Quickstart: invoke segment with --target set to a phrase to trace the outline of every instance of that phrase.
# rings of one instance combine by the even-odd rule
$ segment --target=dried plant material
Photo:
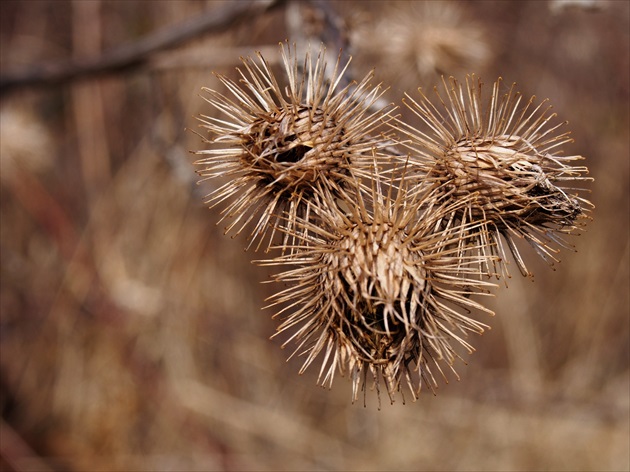
[[[441,106],[433,105],[422,92],[419,102],[407,95],[406,106],[429,128],[421,130],[397,117],[390,119],[391,107],[379,108],[380,88],[371,88],[369,74],[360,83],[342,87],[348,63],[342,69],[338,58],[331,74],[326,69],[326,50],[321,46],[316,60],[308,49],[301,64],[297,52],[282,44],[281,49],[288,86],[284,89],[262,56],[243,60],[242,87],[226,77],[218,77],[234,98],[207,89],[210,103],[227,118],[205,116],[200,119],[211,135],[211,148],[197,153],[208,156],[198,161],[204,179],[229,178],[207,198],[212,206],[225,202],[222,219],[232,220],[225,230],[239,233],[251,226],[250,247],[257,240],[257,248],[279,251],[257,263],[280,268],[272,280],[286,286],[269,298],[269,306],[283,319],[277,331],[289,335],[285,344],[296,342],[295,355],[305,356],[301,374],[321,356],[318,384],[331,388],[336,372],[351,377],[353,402],[372,385],[379,393],[383,384],[391,401],[408,389],[415,400],[424,384],[434,392],[440,375],[447,381],[445,368],[452,370],[459,350],[474,351],[466,338],[469,333],[482,333],[487,326],[475,318],[478,313],[493,314],[477,298],[491,292],[490,276],[507,275],[505,243],[523,274],[530,275],[515,243],[525,238],[547,262],[556,261],[557,246],[566,246],[563,236],[576,231],[590,202],[578,195],[578,190],[561,184],[586,180],[587,167],[571,166],[581,156],[562,156],[558,148],[570,141],[568,132],[561,133],[545,101],[535,106],[534,97],[525,104],[514,86],[501,96],[501,80],[495,82],[488,105],[482,99],[482,83],[472,75],[463,88],[455,79],[443,80],[445,92],[436,91]]]
[[[481,237],[494,244],[499,255],[506,259],[500,236],[504,238],[523,275],[530,275],[516,246],[518,240],[525,239],[542,258],[551,263],[557,260],[558,246],[570,247],[562,235],[575,233],[585,216],[584,212],[592,205],[579,194],[581,189],[569,186],[589,179],[584,176],[589,170],[583,166],[572,166],[571,162],[584,159],[580,156],[562,156],[561,147],[571,141],[569,133],[559,131],[564,123],[556,124],[546,100],[536,105],[534,96],[525,103],[513,84],[506,94],[501,93],[501,79],[494,83],[489,104],[484,103],[482,96],[483,87],[480,79],[467,77],[465,87],[454,79],[443,81],[445,93],[435,92],[442,108],[435,106],[421,90],[419,102],[408,96],[404,103],[429,129],[426,133],[400,120],[395,125],[402,138],[403,144],[411,151],[410,161],[416,168],[421,179],[434,182],[448,198],[457,200],[475,196],[465,208],[461,218],[487,222],[489,231],[480,233]]]
[[[378,63],[377,73],[383,80],[402,92],[414,90],[420,85],[433,83],[441,74],[454,75],[471,71],[483,70],[492,59],[492,51],[483,28],[468,17],[460,5],[452,2],[408,2],[388,2],[382,12],[378,12],[376,19],[359,25],[354,35],[354,41],[370,68]]]
[[[50,130],[43,125],[40,118],[31,111],[32,107],[20,107],[9,101],[0,108],[0,121],[2,125],[0,129],[0,161],[2,168],[0,175],[0,180],[4,181],[15,177],[15,169],[19,168],[37,173],[45,172],[53,166],[53,157],[49,151],[52,140]]]
[[[306,356],[301,373],[321,354],[323,358],[318,382],[331,388],[336,371],[349,375],[353,384],[353,400],[357,399],[359,390],[366,391],[368,380],[372,380],[378,392],[381,378],[392,403],[396,393],[406,384],[415,400],[423,382],[433,390],[438,386],[433,368],[446,379],[441,364],[451,368],[458,355],[455,345],[460,344],[471,353],[474,348],[464,339],[469,332],[482,333],[487,326],[471,317],[471,311],[493,313],[471,298],[472,294],[487,294],[491,284],[484,280],[480,267],[487,263],[476,247],[467,252],[462,250],[474,228],[469,225],[450,225],[443,223],[466,199],[445,204],[436,200],[434,194],[402,178],[390,178],[386,186],[375,165],[370,191],[357,179],[356,184],[315,206],[319,222],[299,220],[307,229],[295,235],[303,241],[294,253],[258,262],[262,264],[289,268],[275,276],[275,280],[289,286],[270,298],[270,307],[281,307],[275,316],[285,316],[278,331],[295,331],[286,343],[295,341],[298,345],[295,353]]]
[[[371,160],[375,151],[385,148],[384,140],[377,134],[390,111],[379,108],[370,110],[382,93],[380,87],[370,87],[371,74],[360,82],[339,89],[339,83],[348,65],[341,66],[338,60],[331,72],[327,68],[325,48],[321,47],[315,58],[309,49],[302,64],[288,45],[281,45],[284,70],[288,79],[288,87],[283,87],[263,57],[243,59],[244,71],[239,70],[242,86],[227,77],[218,77],[231,94],[232,99],[215,90],[203,89],[208,95],[207,101],[225,117],[202,116],[201,121],[211,136],[207,143],[213,147],[196,153],[207,156],[196,163],[203,168],[198,172],[206,180],[221,177],[229,180],[210,194],[207,201],[212,206],[225,203],[222,219],[232,219],[225,231],[239,233],[247,226],[252,226],[250,245],[258,239],[257,250],[265,239],[267,249],[277,228],[278,217],[285,212],[290,216],[284,220],[289,227],[293,227],[295,219],[310,212],[314,187],[319,183],[324,187],[340,182],[352,166],[359,167],[366,156]]]

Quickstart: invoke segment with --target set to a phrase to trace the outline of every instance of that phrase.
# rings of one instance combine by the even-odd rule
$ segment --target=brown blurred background
[[[211,111],[199,95],[201,86],[219,87],[211,71],[233,75],[239,56],[261,50],[277,61],[276,44],[298,31],[317,31],[317,11],[303,11],[306,6],[271,2],[268,11],[249,12],[228,28],[210,31],[174,48],[150,54],[138,67],[51,85],[4,88],[1,100],[1,294],[0,368],[2,420],[0,435],[3,470],[629,470],[629,84],[630,3],[623,1],[436,2],[429,4],[355,1],[329,4],[344,20],[356,77],[374,66],[378,78],[392,85],[389,98],[396,102],[409,83],[429,87],[443,74],[479,73],[489,86],[500,75],[507,85],[515,80],[526,96],[547,97],[576,140],[564,153],[585,155],[593,178],[591,198],[596,207],[586,233],[572,240],[578,252],[563,251],[555,271],[533,257],[534,281],[522,279],[515,268],[508,289],[500,288],[491,303],[498,315],[488,321],[493,330],[470,340],[479,350],[457,366],[460,382],[451,375],[435,397],[426,390],[416,403],[384,402],[379,412],[374,392],[368,392],[367,405],[351,403],[350,381],[339,377],[331,391],[316,386],[316,367],[298,377],[300,359],[285,362],[290,349],[280,350],[281,340],[269,340],[278,323],[260,308],[273,288],[260,283],[270,274],[250,263],[257,255],[243,252],[244,239],[223,237],[217,211],[205,209],[203,198],[210,188],[196,185],[192,151],[203,147],[194,115]],[[1,76],[37,67],[36,75],[48,73],[45,64],[85,61],[163,30],[178,29],[190,19],[217,16],[240,2],[188,1],[5,1],[0,2]]]

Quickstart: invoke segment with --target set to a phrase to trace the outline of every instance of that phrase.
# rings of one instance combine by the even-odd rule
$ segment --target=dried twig
[[[123,45],[106,53],[99,57],[78,61],[34,65],[26,70],[9,72],[0,76],[0,95],[19,87],[32,86],[51,86],[86,77],[128,70],[142,66],[153,53],[175,47],[209,32],[216,33],[227,30],[247,18],[254,18],[259,14],[283,4],[285,0],[250,0],[251,1],[228,2],[224,7],[212,9],[183,23],[170,28],[158,31],[135,42]]]

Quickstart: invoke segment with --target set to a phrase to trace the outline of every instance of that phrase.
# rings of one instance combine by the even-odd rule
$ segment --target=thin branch
[[[135,42],[123,45],[98,57],[88,60],[35,65],[25,70],[6,73],[0,76],[0,96],[18,87],[56,85],[81,78],[133,69],[142,66],[153,53],[180,45],[205,33],[217,33],[227,30],[236,24],[248,18],[253,18],[284,3],[284,0],[250,0],[229,2],[223,7],[209,10],[176,26],[158,31]]]

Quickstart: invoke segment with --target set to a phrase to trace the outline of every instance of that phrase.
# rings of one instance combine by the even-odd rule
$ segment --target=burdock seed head
[[[375,19],[356,29],[353,42],[362,54],[358,59],[378,65],[377,74],[395,90],[407,91],[413,90],[422,84],[432,83],[443,74],[458,75],[470,70],[481,70],[491,61],[492,51],[483,28],[467,15],[464,6],[455,2],[434,1],[430,2],[388,1],[382,3],[383,11],[378,12]]]
[[[241,78],[240,85],[226,77],[218,76],[231,95],[231,99],[216,90],[204,89],[208,96],[207,101],[222,114],[221,118],[206,115],[199,118],[211,136],[207,141],[212,148],[196,152],[207,157],[196,162],[203,168],[198,172],[205,180],[221,177],[229,180],[209,194],[207,202],[212,206],[225,203],[222,219],[232,219],[225,232],[234,230],[237,235],[247,226],[251,227],[251,241],[259,240],[257,250],[266,238],[268,248],[280,220],[292,228],[297,217],[309,213],[313,200],[313,189],[317,186],[337,185],[351,166],[358,166],[366,156],[371,160],[385,145],[378,132],[391,110],[376,107],[375,103],[382,93],[380,87],[370,87],[371,75],[366,76],[360,83],[339,87],[348,64],[342,66],[338,59],[331,71],[325,60],[325,48],[321,46],[315,57],[309,50],[301,61],[289,45],[280,44],[287,87],[282,86],[284,77],[276,77],[267,61],[258,53],[257,59],[242,59],[244,70],[238,69]]]
[[[478,78],[468,76],[464,87],[452,78],[448,81],[443,80],[444,94],[435,89],[440,105],[435,106],[421,90],[419,102],[408,95],[404,104],[417,115],[428,128],[425,132],[399,120],[395,125],[403,143],[410,151],[410,160],[424,181],[431,181],[441,188],[443,194],[453,199],[473,197],[460,218],[487,222],[489,230],[483,236],[496,243],[497,252],[504,258],[500,235],[504,237],[523,275],[530,275],[515,245],[515,240],[526,239],[547,262],[556,261],[557,246],[568,246],[561,235],[575,232],[591,205],[587,200],[579,196],[580,189],[570,187],[577,182],[590,180],[584,176],[588,171],[586,167],[569,165],[572,161],[581,160],[582,156],[562,156],[561,147],[571,141],[568,132],[561,132],[560,127],[565,123],[553,124],[554,115],[545,101],[535,105],[535,96],[525,102],[513,85],[504,95],[501,91],[501,79],[494,83],[489,103],[485,103],[482,96],[483,85]]]
[[[306,356],[301,373],[321,354],[323,358],[318,383],[330,387],[337,371],[350,374],[353,385],[353,400],[357,400],[359,389],[366,391],[366,383],[371,379],[378,390],[382,379],[392,402],[396,392],[406,384],[415,400],[424,381],[433,390],[437,385],[432,368],[443,374],[441,363],[451,368],[457,356],[456,344],[473,351],[465,338],[468,332],[482,333],[486,326],[468,315],[473,311],[490,312],[470,296],[486,292],[491,285],[481,279],[479,252],[473,251],[467,256],[461,249],[472,228],[444,225],[442,219],[455,211],[452,204],[443,204],[414,184],[411,189],[403,177],[395,182],[393,177],[386,186],[375,166],[370,192],[358,179],[354,187],[348,186],[334,197],[330,195],[317,205],[318,223],[298,219],[298,224],[306,228],[297,234],[302,243],[293,253],[258,262],[288,268],[273,278],[289,286],[270,298],[270,307],[280,307],[276,316],[284,316],[278,332],[292,331],[288,342],[298,342],[295,353]]]

